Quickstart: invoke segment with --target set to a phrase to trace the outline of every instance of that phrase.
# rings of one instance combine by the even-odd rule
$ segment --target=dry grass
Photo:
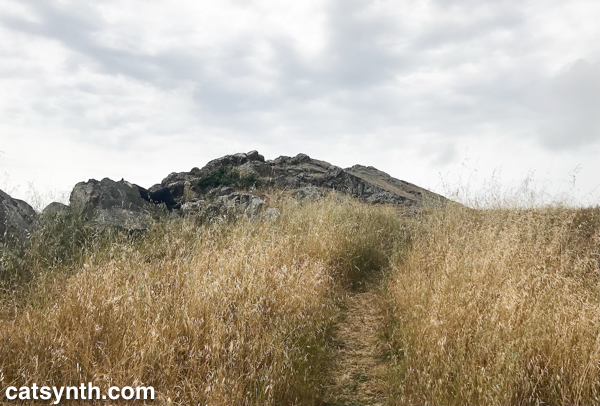
[[[283,214],[276,221],[260,223],[245,221],[198,224],[189,219],[159,223],[143,237],[131,238],[121,235],[100,239],[66,240],[77,246],[59,261],[52,261],[53,251],[40,244],[31,248],[29,264],[35,268],[26,298],[29,303],[4,297],[0,319],[0,385],[78,385],[82,382],[92,382],[99,387],[153,385],[162,405],[170,400],[181,405],[267,405],[320,404],[331,354],[327,346],[331,328],[338,315],[339,299],[347,287],[357,284],[365,273],[385,267],[402,222],[390,209],[363,205],[334,197],[325,201],[306,204],[281,202]]]
[[[256,222],[247,221],[199,223],[191,219],[158,222],[148,234],[134,237],[116,233],[96,233],[71,217],[58,218],[37,232],[25,253],[3,258],[11,281],[0,294],[0,385],[75,385],[90,381],[99,387],[153,385],[160,399],[156,403],[228,405],[317,405],[336,396],[323,392],[335,385],[329,374],[335,373],[331,335],[340,319],[343,297],[359,290],[372,273],[388,270],[388,337],[391,347],[390,404],[506,404],[597,404],[600,400],[600,209],[576,209],[561,207],[474,210],[451,205],[409,221],[401,219],[393,209],[366,205],[334,196],[319,202],[277,201],[277,195],[270,200],[284,213],[274,221]]]
[[[598,404],[600,397],[600,290],[599,286],[600,210],[557,207],[530,209],[508,209],[472,210],[462,207],[450,207],[433,213],[412,226],[412,249],[398,255],[390,286],[392,325],[390,332],[395,350],[395,366],[392,376],[395,404],[470,405]]]

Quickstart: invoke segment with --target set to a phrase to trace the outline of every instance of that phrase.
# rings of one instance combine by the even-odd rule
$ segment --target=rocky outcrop
[[[0,245],[14,241],[21,242],[25,241],[29,236],[34,226],[37,216],[35,210],[28,204],[21,200],[13,198],[0,189]]]
[[[137,186],[123,180],[117,182],[110,179],[105,178],[100,181],[92,179],[87,182],[80,182],[73,189],[70,196],[70,205],[73,210],[81,215],[84,220],[89,221],[101,227],[113,227],[130,230],[142,230],[148,228],[151,220],[150,214],[156,208],[153,204],[143,199]]]
[[[116,181],[106,178],[99,181],[93,179],[76,184],[70,196],[70,207],[58,202],[51,203],[43,211],[43,217],[51,217],[70,212],[101,228],[113,227],[130,231],[147,229],[152,222],[152,216],[161,209],[179,214],[211,218],[231,219],[242,216],[254,220],[276,219],[280,214],[278,209],[270,207],[259,191],[264,188],[273,188],[289,191],[288,195],[300,200],[319,200],[329,191],[334,190],[375,204],[392,204],[415,210],[425,206],[444,206],[448,200],[441,196],[407,182],[395,178],[375,168],[358,165],[343,169],[324,161],[314,159],[305,154],[299,154],[294,157],[282,156],[269,161],[256,151],[228,155],[211,161],[201,168],[194,168],[188,172],[171,173],[162,182],[147,189],[124,180]],[[0,191],[0,245],[10,241],[25,241],[37,223],[37,215],[31,206]]]
[[[358,165],[344,169],[324,161],[313,159],[304,153],[293,157],[281,156],[273,160],[265,161],[264,157],[254,150],[246,154],[242,153],[230,155],[211,161],[201,169],[195,168],[188,172],[172,173],[159,184],[152,187],[150,192],[168,188],[175,201],[179,204],[217,198],[229,194],[235,190],[251,191],[259,187],[272,187],[296,191],[296,195],[301,198],[313,198],[321,196],[326,190],[335,190],[372,203],[392,204],[410,207],[421,207],[425,205],[443,205],[448,199],[412,184],[395,178],[375,168]]]
[[[162,182],[147,189],[123,180],[117,182],[107,178],[98,181],[93,179],[76,184],[70,196],[70,207],[54,202],[44,209],[44,216],[54,215],[71,210],[85,220],[102,227],[115,227],[128,230],[143,230],[149,227],[153,213],[160,207],[179,214],[229,218],[243,216],[253,219],[276,218],[279,214],[278,209],[270,208],[267,203],[256,191],[262,188],[275,188],[289,191],[290,195],[298,199],[316,200],[322,198],[328,190],[334,190],[372,203],[391,204],[418,209],[425,205],[444,205],[447,199],[410,183],[395,178],[375,168],[358,165],[344,169],[301,153],[293,157],[282,156],[269,161],[256,151],[228,155],[211,161],[201,168],[194,168],[188,172],[171,173]],[[24,202],[14,199],[0,191],[0,238],[13,235],[25,239],[35,223],[36,214],[32,208]]]
[[[424,204],[435,205],[444,203],[447,200],[441,196],[428,191],[410,183],[396,179],[384,172],[380,171],[373,167],[368,167],[356,165],[350,168],[344,169],[336,167],[330,167],[324,176],[322,186],[340,191],[365,200],[372,203],[391,204],[411,206],[421,206]]]
[[[210,161],[202,169],[194,168],[189,172],[171,173],[159,184],[153,186],[148,190],[152,193],[166,188],[170,191],[176,202],[180,204],[192,200],[201,198],[208,194],[215,195],[215,189],[231,186],[251,186],[252,180],[271,175],[269,166],[265,164],[264,157],[256,151],[252,151],[246,154],[242,153],[226,156]],[[221,195],[227,194],[216,191]]]

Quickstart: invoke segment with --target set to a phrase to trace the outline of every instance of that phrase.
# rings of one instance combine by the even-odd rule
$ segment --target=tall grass
[[[9,260],[27,288],[17,295],[8,290],[0,294],[0,385],[77,385],[90,381],[99,387],[153,385],[161,403],[188,405],[321,405],[332,361],[331,332],[341,318],[342,298],[354,289],[360,290],[371,276],[386,275],[389,322],[386,333],[391,347],[390,404],[490,404],[523,405],[544,404],[583,405],[600,403],[600,208],[578,209],[562,206],[471,209],[458,205],[426,209],[419,217],[402,218],[391,208],[366,205],[334,195],[317,202],[271,199],[283,213],[276,219],[264,221],[179,218],[159,221],[144,235],[130,235],[112,231],[97,232],[67,212],[47,220],[32,236],[29,246]]]
[[[97,255],[123,236],[111,230],[99,230],[82,221],[81,217],[69,210],[63,212],[50,215],[40,215],[28,240],[19,240],[15,239],[7,242],[0,250],[0,299],[6,298],[7,292],[13,292],[18,291],[22,294],[29,290],[29,283],[37,283],[44,279],[59,275],[66,276],[78,271],[86,255],[93,251]]]
[[[600,233],[600,209],[576,209],[561,207],[474,210],[450,204],[446,209],[437,210],[412,223],[412,248],[397,256],[389,289],[392,326],[389,333],[395,350],[394,367],[391,375],[394,404],[463,405],[467,404],[522,405],[546,404],[581,405],[598,404],[600,393],[600,297],[599,279]]]
[[[45,268],[53,275],[65,275],[62,279],[36,276],[29,297],[41,296],[45,299],[19,305],[16,310],[2,309],[0,324],[0,385],[78,385],[83,382],[92,382],[99,387],[153,385],[161,403],[227,405],[267,405],[320,404],[331,355],[328,346],[329,332],[339,313],[339,300],[348,286],[354,286],[366,273],[384,268],[402,221],[390,209],[364,205],[335,197],[318,202],[303,204],[290,201],[279,203],[283,214],[274,221],[258,222],[250,221],[199,223],[190,218],[158,223],[145,235],[134,238],[122,235],[101,239],[70,239],[73,233],[67,232],[52,245],[34,244],[29,254],[40,274]]]

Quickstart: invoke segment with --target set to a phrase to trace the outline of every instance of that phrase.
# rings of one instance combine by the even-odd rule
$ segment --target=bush
[[[241,174],[238,168],[224,167],[219,167],[208,174],[197,182],[197,186],[203,189],[221,186],[234,186],[242,188],[258,187],[260,182],[258,176],[254,174]]]

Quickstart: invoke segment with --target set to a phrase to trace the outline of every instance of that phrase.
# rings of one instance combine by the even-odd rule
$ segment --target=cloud
[[[451,127],[454,136],[479,130],[493,114],[486,110],[502,111],[507,104],[506,83],[500,83],[497,78],[515,73],[504,67],[496,68],[482,49],[491,41],[503,47],[513,39],[498,40],[494,37],[499,30],[510,31],[524,22],[517,7],[464,4],[450,8],[434,2],[422,11],[418,2],[407,1],[399,14],[395,2],[368,3],[355,0],[334,0],[320,4],[321,25],[325,27],[319,34],[322,45],[307,53],[297,32],[288,33],[243,25],[234,37],[217,38],[217,43],[208,48],[202,41],[185,40],[187,47],[174,46],[161,49],[150,44],[145,31],[124,37],[121,45],[111,39],[110,31],[124,31],[122,24],[110,23],[94,3],[27,2],[36,22],[16,17],[3,19],[4,25],[14,30],[54,40],[73,52],[74,66],[90,64],[93,73],[128,78],[137,83],[134,88],[146,83],[160,91],[187,90],[198,122],[209,127],[228,128],[235,133],[252,132],[277,137],[277,129],[285,128],[307,136],[335,138],[342,134],[360,135],[367,131],[384,130],[389,127],[403,127],[408,134],[448,131]],[[163,21],[157,30],[162,31],[167,41],[177,44],[175,26]],[[247,8],[228,5],[229,15],[255,18]],[[136,35],[142,37],[139,48],[129,46]],[[190,27],[183,21],[182,33],[191,35]],[[214,8],[205,10],[205,14],[218,14]],[[421,23],[415,25],[411,20],[415,17]],[[274,19],[266,12],[266,20]]]
[[[386,163],[388,172],[393,172],[393,151],[412,151],[411,169],[421,160],[435,173],[460,165],[461,153],[470,146],[494,157],[484,161],[524,165],[514,152],[517,145],[539,150],[539,158],[570,153],[575,160],[582,149],[598,145],[600,108],[598,45],[600,6],[584,0],[538,2],[534,1],[416,0],[388,1],[320,0],[286,3],[263,0],[249,2],[216,0],[164,2],[133,0],[47,0],[6,1],[0,7],[0,131],[6,134],[14,132],[30,140],[54,136],[56,144],[97,151],[108,156],[142,153],[158,157],[171,150],[182,165],[197,166],[221,153],[263,147],[272,154],[306,152],[333,162],[359,157],[369,164]],[[166,162],[163,168],[154,168],[156,180],[173,169]],[[13,154],[21,144],[11,142]]]
[[[544,146],[554,150],[577,149],[597,143],[600,139],[600,61],[591,62],[581,59],[566,66],[544,84],[537,99],[541,102],[542,113],[544,118],[540,127],[540,139]]]

